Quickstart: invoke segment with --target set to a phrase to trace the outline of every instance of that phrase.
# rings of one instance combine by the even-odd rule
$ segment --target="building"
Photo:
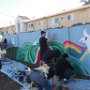
[[[83,6],[79,8],[67,11],[64,11],[60,13],[58,13],[54,15],[47,16],[42,18],[37,19],[27,22],[26,23],[27,27],[27,31],[32,31],[33,30],[37,31],[38,30],[42,30],[52,28],[57,28],[66,27],[70,27],[77,24],[81,24],[90,23],[90,5],[85,5],[87,6]]]
[[[16,31],[15,25],[13,25],[9,26],[0,28],[0,34],[5,35],[9,34],[13,34],[17,32]]]
[[[63,11],[63,12],[48,16],[36,19],[23,22],[24,28],[26,30],[23,30],[27,32],[34,31],[43,30],[51,28],[59,28],[66,27],[70,27],[74,25],[85,24],[86,23],[90,23],[90,5],[87,5],[83,6],[79,8],[67,11]],[[21,32],[23,31],[21,30],[20,30]],[[18,21],[18,18],[17,19]]]
[[[26,30],[27,26],[25,22],[31,21],[30,20],[28,17],[24,16],[17,16],[15,23],[16,23],[16,33],[22,32],[26,32]]]
[[[13,26],[14,29],[12,30],[12,26],[1,28],[0,31],[1,34],[9,34],[23,32],[28,32],[42,30],[53,28],[58,28],[67,27],[71,27],[71,26],[83,24],[90,23],[90,4],[86,4],[88,5],[85,5],[79,8],[71,10],[61,12],[53,15],[47,16],[40,18],[32,20],[31,21],[28,17],[24,16],[19,16],[17,17],[15,22],[15,26]]]
[[[16,25],[12,25],[5,27],[0,28],[0,34],[5,35],[10,34],[14,34],[19,32],[19,30],[22,30],[20,32],[26,32],[25,29],[26,31],[26,27],[23,26],[27,26],[23,24],[25,23],[22,23],[29,20],[30,22],[30,19],[28,17],[24,16],[18,16],[18,21],[16,17],[17,23]],[[18,28],[17,29],[17,27],[18,27]],[[20,28],[20,27],[21,27],[22,28]],[[18,31],[17,32],[17,30],[18,30]]]

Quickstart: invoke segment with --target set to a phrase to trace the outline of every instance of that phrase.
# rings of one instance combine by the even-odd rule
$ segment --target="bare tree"
[[[90,0],[82,0],[79,2],[83,2],[84,4],[82,5],[85,5],[90,4]]]

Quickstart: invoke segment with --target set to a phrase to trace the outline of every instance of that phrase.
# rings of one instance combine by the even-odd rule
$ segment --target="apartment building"
[[[37,19],[27,22],[26,21],[27,29],[27,33],[29,31],[33,31],[33,30],[37,31],[38,30],[42,30],[51,28],[55,28],[59,27],[57,28],[68,27],[72,27],[70,26],[81,24],[90,23],[90,5],[85,5],[87,6],[83,6],[79,8],[67,11],[64,11],[60,13],[53,15],[48,16],[41,18]]]
[[[2,28],[0,28],[0,33],[3,34],[10,34],[22,32],[29,32],[34,31],[43,30],[47,29],[46,30],[51,28],[55,28],[70,27],[76,25],[90,23],[90,4],[83,6],[82,7],[71,10],[65,11],[52,15],[47,16],[40,18],[32,20],[31,21],[28,17],[24,16],[19,16],[16,18],[15,25]]]
[[[12,26],[8,26],[6,27],[0,28],[0,34],[3,35],[12,34],[16,33],[16,30],[15,25],[10,25]]]

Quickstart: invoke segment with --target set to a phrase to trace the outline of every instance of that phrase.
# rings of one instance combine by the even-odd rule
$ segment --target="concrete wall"
[[[55,38],[53,40],[54,42],[58,42],[61,43],[67,50],[69,47],[70,51],[74,51],[73,50],[76,52],[73,52],[73,54],[70,52],[76,59],[77,57],[79,61],[80,60],[82,64],[84,64],[85,67],[90,69],[90,29],[89,31],[90,27],[90,24],[86,24],[88,25],[82,25],[74,26],[70,28],[64,28],[60,29],[58,28],[46,30],[47,34],[48,32],[47,37],[50,37],[51,34],[55,33]],[[40,31],[36,31],[38,32],[19,33],[20,34],[8,35],[7,35],[3,37],[8,39],[8,43],[13,45],[14,46],[22,47],[25,42],[30,42],[31,44],[35,44],[36,41],[37,43],[40,37]],[[67,47],[65,44],[65,42],[70,42],[69,45],[71,45]],[[74,54],[76,55],[73,55]]]
[[[86,24],[88,25],[84,25],[74,26],[70,28],[65,28],[67,27],[63,28],[58,29],[60,28],[58,28],[45,30],[48,34],[48,37],[50,37],[50,33],[51,34],[55,33],[55,38],[52,40],[58,42],[62,44],[64,44],[62,43],[66,40],[69,40],[75,43],[80,45],[81,46],[85,46],[85,44],[80,42],[79,40],[82,36],[83,38],[83,30],[86,29],[87,33],[90,33],[90,29],[89,31],[90,27],[90,24]],[[16,42],[15,46],[17,46],[22,47],[22,46],[25,42],[29,42],[33,44],[34,42],[35,41],[40,38],[40,31],[36,31],[38,32],[31,32],[21,33],[9,35],[4,35],[4,38],[7,38],[9,42],[9,44],[13,37],[15,40],[15,41],[19,41],[19,43]]]

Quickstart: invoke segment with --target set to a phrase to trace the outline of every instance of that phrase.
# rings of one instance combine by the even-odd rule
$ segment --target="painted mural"
[[[23,60],[30,63],[36,64],[40,64],[40,49],[38,44],[36,45],[32,45],[29,43],[25,43],[22,48],[19,49],[17,53],[17,59],[19,60]],[[70,58],[70,63],[74,63],[73,64],[75,71],[83,74],[88,74],[88,71],[83,67],[78,63],[80,63],[79,60],[72,58]],[[52,49],[56,49],[60,50],[60,51],[62,55],[61,55],[62,57],[63,53],[69,53],[67,49],[65,49],[66,45],[66,43],[64,48],[63,45],[57,42],[52,42],[50,43],[49,44]],[[73,52],[73,50],[71,49],[73,53],[77,53],[78,52]]]
[[[62,53],[65,52],[69,53],[69,54],[78,59],[82,61],[83,59],[84,61],[85,56],[89,53],[87,48],[85,46],[85,48],[78,45],[70,41],[65,41],[63,45],[59,44],[61,43],[56,42],[52,42],[50,43],[50,47],[53,49],[59,49]],[[30,62],[36,64],[34,63],[39,64],[40,60],[40,54],[39,45],[38,44],[36,45],[32,45],[31,43],[27,42],[25,43],[24,44],[22,48],[19,48],[17,55],[17,59],[19,60],[19,59],[27,61],[25,62]]]
[[[65,49],[66,48],[68,53],[78,59],[82,61],[82,59],[83,61],[85,57],[88,53],[88,50],[85,46],[85,48],[78,45],[70,41],[65,41],[64,44]]]
[[[17,58],[18,60],[22,60],[33,63],[34,64],[39,64],[40,62],[40,49],[38,43],[37,45],[33,45],[29,43],[24,43],[23,47],[21,49],[20,47],[17,53]],[[50,44],[50,48],[55,49],[59,49],[62,53],[62,54],[66,52],[66,51],[63,46],[64,45],[59,44],[61,43],[55,42],[50,42],[52,43],[48,43]]]
[[[88,73],[90,74],[90,29],[89,31],[90,27],[90,24],[84,24],[86,25],[81,25],[75,26],[68,28],[64,27],[66,28],[58,28],[46,30],[47,34],[47,38],[48,36],[49,38],[50,34],[55,33],[56,36],[55,37],[51,43],[50,42],[50,47],[53,49],[59,48],[57,49],[61,50],[62,54],[64,53],[62,52],[66,52],[70,55],[71,59],[70,62],[73,62],[75,66],[75,67],[79,67],[79,71],[81,67],[82,68],[84,68],[80,70],[83,72]],[[14,47],[19,47],[19,49],[17,53],[17,57],[15,57],[19,60],[22,60],[30,63],[39,64],[40,62],[40,52],[39,48],[38,41],[40,37],[40,31],[36,31],[38,32],[33,32],[21,33],[13,35],[3,36],[8,39],[8,42],[12,41],[12,38],[14,38]]]

